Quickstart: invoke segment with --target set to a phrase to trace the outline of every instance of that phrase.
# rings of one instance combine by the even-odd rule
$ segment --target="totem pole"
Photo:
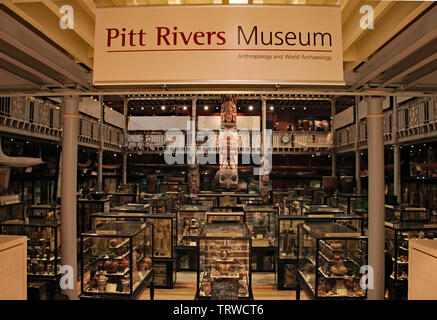
[[[231,189],[238,189],[238,136],[236,128],[237,110],[235,96],[226,95],[222,97],[221,112],[221,128],[219,136],[219,160],[220,168],[218,172],[216,173],[215,178],[217,184],[220,188]]]

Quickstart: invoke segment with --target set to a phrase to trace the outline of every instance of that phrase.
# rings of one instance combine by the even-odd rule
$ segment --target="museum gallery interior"
[[[42,1],[2,0],[0,10],[0,300],[81,300],[104,299],[179,300],[437,300],[437,150],[437,5],[432,1],[286,0],[100,0]]]

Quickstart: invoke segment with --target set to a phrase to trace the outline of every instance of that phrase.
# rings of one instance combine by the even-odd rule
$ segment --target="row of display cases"
[[[249,194],[229,192],[217,193],[212,193],[206,192],[204,193],[200,193],[196,196],[190,198],[190,204],[198,204],[208,206],[210,211],[214,206],[221,207],[225,207],[241,205],[254,204],[263,204],[263,200],[258,194],[254,194],[248,193]]]

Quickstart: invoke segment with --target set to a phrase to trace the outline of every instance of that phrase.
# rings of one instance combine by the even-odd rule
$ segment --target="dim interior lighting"
[[[251,106],[253,105],[249,106],[249,110],[252,111],[253,110],[253,106]]]
[[[291,108],[294,110],[295,110],[295,107]]]
[[[187,110],[187,106],[183,106],[183,110]]]
[[[207,106],[206,104],[204,107],[204,110],[208,110],[209,108],[208,104]]]
[[[304,107],[304,111],[305,110],[308,108]]]
[[[162,107],[161,105],[161,110],[165,110],[166,108],[166,106],[164,104]]]
[[[270,110],[274,110],[274,106],[270,106]]]
[[[114,154],[114,157],[118,156],[116,155],[118,154]]]
[[[144,107],[141,107],[141,110],[144,110]]]

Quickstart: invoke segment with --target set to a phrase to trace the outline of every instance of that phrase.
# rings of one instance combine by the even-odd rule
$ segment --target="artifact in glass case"
[[[252,247],[264,247],[275,246],[276,236],[276,210],[269,206],[263,205],[244,205],[245,218],[250,232],[252,236]]]
[[[400,223],[385,222],[385,247],[388,257],[386,264],[386,276],[389,280],[387,284],[389,299],[400,300],[406,300],[408,296],[408,273],[409,251],[409,241],[415,239],[430,239],[437,240],[437,223],[432,223],[412,221],[407,221]]]
[[[126,204],[113,207],[110,208],[110,212],[119,213],[117,214],[132,213],[144,213],[144,214],[148,213],[152,213],[152,208],[150,204],[146,203],[128,203]]]
[[[296,296],[298,301],[300,298],[300,290],[304,290],[307,296],[312,299],[365,299],[367,295],[367,290],[360,287],[360,281],[362,277],[360,270],[361,266],[367,265],[367,254],[368,238],[342,225],[335,223],[308,224],[299,225],[298,238],[298,282]]]
[[[27,236],[27,270],[28,280],[55,280],[60,274],[61,259],[60,244],[60,221],[52,219],[41,219],[29,219],[29,221],[17,220],[10,220],[0,224],[0,233],[7,235],[22,235]]]
[[[385,205],[385,221],[393,223],[401,223],[410,221],[423,222],[427,222],[431,220],[431,212],[425,208],[415,207],[411,207],[403,205]]]
[[[253,195],[249,195],[249,197],[243,196],[245,197],[240,196],[239,198],[240,204],[245,205],[260,205],[264,204],[264,202],[262,198],[258,196],[254,197]]]
[[[367,208],[368,196],[367,194],[357,194],[339,193],[337,196],[337,206],[338,208],[343,210],[345,214],[352,214],[361,209],[365,207]]]
[[[207,212],[206,215],[206,223],[217,223],[217,222],[221,223],[225,222],[228,223],[232,222],[233,223],[245,223],[245,216],[244,212]]]
[[[191,204],[196,205],[200,205],[208,207],[208,210],[212,210],[211,209],[215,204],[215,198],[211,197],[197,197],[192,199]]]
[[[17,219],[24,219],[25,209],[24,202],[20,201],[20,196],[17,194],[13,194],[9,195],[0,195],[0,221],[10,220]]]
[[[156,194],[157,192],[157,188],[158,176],[155,174],[151,174],[146,176],[147,186],[147,193],[152,194]]]
[[[243,211],[243,205],[238,205],[238,204],[234,206],[213,206],[211,209],[212,212],[239,212]]]
[[[109,212],[110,208],[110,199],[101,198],[103,199],[77,199],[77,233],[79,238],[81,233],[89,231],[92,228],[90,214],[98,212]]]
[[[104,225],[87,233],[81,234],[81,293],[80,298],[110,299],[125,299],[136,298],[146,286],[150,286],[150,296],[153,300],[153,251],[153,226],[149,223],[121,221],[115,221]],[[84,241],[89,237],[90,241]],[[89,245],[84,246],[85,242]]]
[[[209,208],[205,206],[199,205],[184,205],[179,209],[177,219],[178,226],[177,231],[178,246],[197,246],[197,238],[200,234],[201,228],[205,222],[206,214]]]
[[[168,214],[151,214],[147,215],[147,221],[153,225],[153,255],[154,265],[155,287],[162,288],[172,288],[176,279],[175,259],[176,235],[176,230],[177,224],[176,219],[176,214],[166,213]]]
[[[199,165],[196,161],[196,164],[192,165],[189,166],[188,181],[188,190],[190,194],[198,194],[200,190],[200,180]]]
[[[308,215],[286,216],[277,216],[278,224],[277,231],[278,229],[278,255],[277,259],[278,263],[277,276],[277,286],[278,290],[285,289],[289,290],[296,288],[298,246],[298,224],[333,223],[341,224],[357,232],[364,234],[363,223],[363,218],[358,216],[341,214],[336,214],[332,215],[326,215],[316,216]]]
[[[305,204],[304,203],[302,212],[306,215],[322,215],[331,214],[329,215],[336,214],[344,214],[344,213],[343,209],[330,207],[326,205],[317,205]]]
[[[296,215],[303,214],[303,208],[305,204],[311,204],[312,202],[311,198],[304,197],[300,196],[288,196],[285,200],[288,207],[289,214],[292,215]]]
[[[60,205],[54,204],[41,204],[39,205],[32,205],[27,207],[27,217],[30,218],[55,219],[60,220],[60,209],[61,209]]]
[[[251,285],[251,273],[250,260],[251,238],[246,224],[236,223],[213,223],[204,225],[199,241],[198,251],[199,263],[199,267],[197,275],[197,286],[196,299],[211,299],[215,300],[228,299],[253,299]]]
[[[227,194],[223,193],[222,195],[218,197],[218,206],[222,207],[229,206],[237,206],[238,202],[238,196],[235,194]]]
[[[115,221],[135,221],[146,222],[146,220],[148,213],[143,212],[139,212],[119,211],[111,211],[109,212],[102,212],[94,213],[90,215],[92,227],[93,230],[98,228],[108,223]]]

